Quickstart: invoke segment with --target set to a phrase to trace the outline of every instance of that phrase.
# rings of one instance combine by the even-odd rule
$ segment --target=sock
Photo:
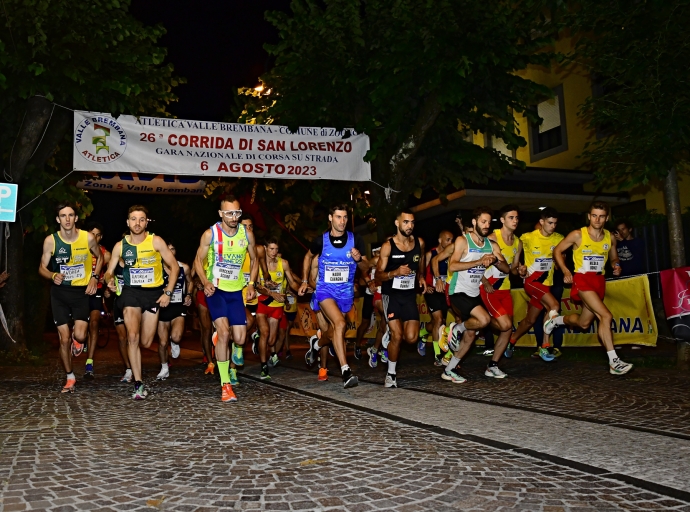
[[[348,364],[341,366],[341,371],[343,374],[348,370],[350,370],[350,368]]]
[[[221,383],[221,385],[228,384],[230,383],[229,370],[229,361],[217,361],[217,365],[219,372]]]
[[[615,361],[614,360],[618,358],[617,354],[615,350],[610,350],[612,351],[607,351],[607,355],[611,364]]]
[[[434,353],[436,357],[440,356],[441,352],[438,340],[434,340],[436,341],[433,341],[433,345]]]
[[[447,366],[445,371],[448,372],[452,371],[459,363],[460,359],[454,356],[453,356]]]
[[[388,373],[392,375],[396,375],[396,368],[397,362],[393,362],[389,360],[388,363]]]
[[[66,376],[67,380],[76,380],[76,378],[73,372],[69,372],[71,373],[67,373]]]
[[[93,364],[93,359],[87,359],[86,362],[87,366],[89,364]]]
[[[512,338],[512,335],[510,339],[509,338],[509,343],[514,346],[516,345],[517,341],[516,339]]]
[[[552,319],[558,316],[558,310],[550,310],[548,314],[548,318],[551,319]]]
[[[555,326],[561,326],[565,325],[563,316],[558,316],[552,320]]]
[[[135,389],[144,384],[143,383],[142,381],[135,381],[134,385],[135,387]]]
[[[544,342],[543,342],[541,347],[539,348],[543,348],[546,349],[550,348],[550,342],[548,341]]]
[[[497,367],[497,365],[498,365],[496,361],[490,361],[488,365],[488,367]]]
[[[168,369],[168,363],[162,363],[161,365],[161,369],[164,370],[164,369]]]

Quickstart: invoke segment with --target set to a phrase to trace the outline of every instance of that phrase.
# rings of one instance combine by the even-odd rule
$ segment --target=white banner
[[[197,195],[202,196],[206,187],[206,182],[198,177],[181,177],[170,175],[150,175],[131,173],[94,173],[90,175],[84,174],[82,179],[76,184],[79,189],[119,192],[178,195]]]
[[[287,127],[271,125],[254,125],[133,116],[123,115],[116,119],[107,114],[88,112],[74,112],[74,141],[73,164],[74,170],[96,172],[136,172],[156,174],[191,175],[209,177],[238,177],[288,179],[322,179],[352,181],[368,181],[371,177],[370,163],[362,161],[369,148],[369,137],[363,134],[354,134],[343,140],[343,133],[331,128],[299,128],[297,133],[291,133]]]

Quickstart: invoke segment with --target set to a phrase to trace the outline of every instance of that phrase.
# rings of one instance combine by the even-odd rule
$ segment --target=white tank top
[[[482,264],[463,271],[455,272],[453,274],[449,288],[449,294],[463,293],[472,297],[477,297],[480,293],[481,280],[486,269]],[[493,251],[490,241],[485,237],[483,246],[476,245],[469,233],[465,235],[468,244],[467,253],[459,260],[462,262],[472,262],[477,261],[487,254],[491,254]]]

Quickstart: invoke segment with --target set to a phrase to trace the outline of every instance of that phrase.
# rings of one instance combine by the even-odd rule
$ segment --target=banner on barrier
[[[156,174],[189,175],[209,177],[239,177],[285,179],[367,181],[371,178],[370,164],[363,160],[369,148],[369,137],[350,130],[344,132],[331,128],[300,127],[294,134],[285,126],[241,124],[121,115],[116,119],[109,114],[79,111],[74,111],[74,126],[73,169],[77,171],[104,172],[138,172]]]
[[[79,189],[118,192],[175,195],[194,195],[203,196],[207,183],[199,177],[180,177],[172,175],[151,175],[131,173],[94,173],[90,175],[86,175],[76,184]]]

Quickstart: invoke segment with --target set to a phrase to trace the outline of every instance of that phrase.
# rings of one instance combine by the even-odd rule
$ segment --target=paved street
[[[273,370],[271,383],[259,382],[256,358],[247,356],[235,404],[220,404],[218,378],[203,375],[197,344],[190,339],[183,343],[183,357],[172,366],[170,379],[159,384],[153,380],[159,368],[155,351],[144,352],[145,375],[151,394],[145,402],[130,400],[131,386],[118,383],[121,369],[114,341],[96,355],[96,379],[89,383],[80,378],[74,395],[59,394],[64,377],[53,349],[44,368],[0,368],[3,396],[0,406],[0,479],[3,510],[353,510],[533,510],[537,511],[690,510],[690,477],[689,376],[674,371],[639,368],[624,378],[609,377],[603,356],[601,364],[568,362],[567,357],[552,365],[524,358],[501,364],[510,376],[501,382],[482,377],[485,358],[472,354],[460,371],[471,380],[462,386],[439,381],[440,370],[411,351],[406,351],[397,370],[401,390],[384,390],[382,384],[385,368],[369,369],[364,361],[352,365],[364,382],[352,390],[343,390],[336,364],[331,364],[331,381],[320,384],[303,363],[303,350],[295,349],[295,359]],[[74,364],[78,376],[83,372],[83,355]]]

